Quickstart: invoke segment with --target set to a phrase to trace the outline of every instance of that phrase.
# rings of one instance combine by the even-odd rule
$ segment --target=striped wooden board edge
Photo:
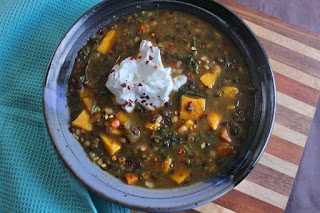
[[[277,90],[277,111],[275,123],[272,135],[265,151],[258,163],[249,175],[234,189],[217,200],[199,207],[181,212],[185,213],[204,212],[243,212],[247,213],[254,212],[284,212],[298,168],[303,152],[316,108],[320,93],[320,35],[308,31],[246,6],[232,0],[221,0],[219,1],[240,16],[257,36],[265,49],[270,60],[274,72]]]

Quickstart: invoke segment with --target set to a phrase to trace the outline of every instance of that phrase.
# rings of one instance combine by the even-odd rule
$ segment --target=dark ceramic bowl
[[[87,12],[72,26],[59,43],[51,59],[44,83],[43,100],[44,114],[49,134],[58,152],[66,164],[71,170],[87,187],[101,196],[115,203],[135,209],[147,211],[158,211],[158,212],[183,210],[201,205],[216,199],[233,189],[253,168],[264,151],[270,136],[275,117],[276,101],[276,93],[273,73],[267,56],[262,46],[249,28],[239,17],[219,3],[207,0],[179,0],[175,1],[161,0],[140,1],[136,0],[110,0],[101,3]],[[213,25],[229,36],[243,54],[248,63],[254,85],[256,89],[253,127],[247,137],[245,142],[236,155],[221,171],[204,181],[186,187],[176,188],[168,190],[150,189],[127,185],[102,170],[90,161],[82,147],[68,130],[70,123],[66,97],[68,82],[77,53],[84,46],[88,39],[100,29],[122,16],[126,16],[137,11],[161,9],[166,9],[180,11],[200,17]]]

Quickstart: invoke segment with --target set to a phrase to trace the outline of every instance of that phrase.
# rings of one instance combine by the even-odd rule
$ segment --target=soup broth
[[[228,37],[208,23],[196,17],[176,11],[145,11],[122,18],[103,28],[90,38],[87,43],[78,53],[69,82],[67,97],[70,114],[70,131],[81,144],[91,160],[108,173],[128,184],[151,188],[170,188],[188,185],[206,179],[221,169],[232,157],[244,141],[250,128],[253,114],[255,89],[252,84],[248,67],[245,60],[237,48]],[[125,80],[118,89],[121,93],[133,91],[141,91],[135,100],[128,99],[120,104],[112,89],[107,89],[106,84],[111,75],[121,71],[119,64],[125,60],[134,62],[142,59],[141,46],[144,41],[152,42],[148,54],[153,54],[153,48],[159,49],[163,67],[170,73],[168,85],[174,85],[168,97],[156,106],[146,87],[153,82],[129,83]],[[150,55],[143,62],[152,64],[155,58]],[[150,66],[156,70],[161,69],[160,65]],[[110,79],[110,85],[116,81]],[[163,86],[164,91],[170,86]],[[180,79],[182,84],[176,86]]]

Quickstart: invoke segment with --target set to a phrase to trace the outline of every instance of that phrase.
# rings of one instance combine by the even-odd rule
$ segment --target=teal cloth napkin
[[[108,202],[87,190],[69,171],[58,156],[47,134],[42,111],[42,87],[46,70],[51,56],[57,44],[69,27],[85,12],[100,1],[98,0],[0,0],[0,212],[7,212],[118,212],[122,213],[129,212],[129,210]]]

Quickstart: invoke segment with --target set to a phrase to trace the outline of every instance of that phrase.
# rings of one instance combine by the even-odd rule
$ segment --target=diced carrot
[[[177,68],[178,64],[179,63],[175,62],[171,64],[170,67],[173,68]]]
[[[120,121],[118,119],[114,119],[111,123],[111,127],[114,127],[112,128],[117,129],[120,125]]]
[[[189,77],[189,79],[193,81],[194,79],[194,75],[191,74]]]
[[[125,174],[125,177],[128,185],[132,185],[133,184],[138,180],[138,176],[132,173],[127,173],[129,174]]]
[[[171,19],[174,18],[174,15],[170,14],[168,14],[165,16],[167,19]]]
[[[117,29],[115,30],[111,30],[108,32],[107,32],[106,36],[105,36],[100,44],[97,49],[99,53],[105,54],[111,49],[114,43],[116,37],[119,33],[119,30]]]
[[[229,153],[233,151],[233,147],[231,146],[225,146],[221,145],[216,148],[217,152],[222,153],[220,154],[225,154]]]
[[[148,24],[144,23],[145,24],[141,24],[138,28],[140,30],[144,33],[148,33],[150,30],[150,26]]]
[[[91,124],[95,122],[100,118],[101,114],[101,112],[98,112],[96,113],[92,116],[91,117],[89,122],[91,123]]]
[[[225,129],[221,132],[220,137],[220,138],[224,140],[225,141],[230,143],[232,141],[227,130]]]

